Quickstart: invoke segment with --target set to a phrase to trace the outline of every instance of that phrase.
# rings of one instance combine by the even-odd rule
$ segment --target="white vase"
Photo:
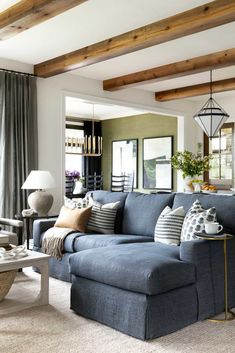
[[[75,187],[73,193],[74,194],[81,194],[83,190],[83,183],[81,181],[77,180],[75,183]]]
[[[184,179],[184,191],[187,192],[193,192],[194,190],[194,186],[193,188],[192,180],[195,178],[190,176],[185,176]]]
[[[195,192],[201,192],[201,184],[197,182],[198,183],[193,183],[194,191]]]

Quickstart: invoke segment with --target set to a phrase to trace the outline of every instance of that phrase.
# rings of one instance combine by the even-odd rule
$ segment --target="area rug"
[[[231,353],[235,352],[235,321],[221,324],[212,323],[207,321],[197,323],[172,334],[151,341],[145,342],[135,339],[94,321],[83,318],[77,315],[69,309],[70,284],[50,278],[50,305],[41,307],[35,307],[27,309],[17,313],[5,315],[0,318],[0,353],[7,353],[94,353],[205,353],[209,352],[218,353]],[[5,302],[1,303],[1,305],[12,303],[16,300],[26,301],[31,296],[35,295],[37,288],[39,288],[40,276],[30,270],[18,276]]]

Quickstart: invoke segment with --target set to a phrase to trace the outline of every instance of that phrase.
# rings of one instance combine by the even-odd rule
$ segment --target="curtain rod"
[[[27,73],[18,71],[12,70],[1,68],[0,67],[0,71],[2,71],[12,73],[24,75],[28,76],[37,77],[39,76],[29,73]]]

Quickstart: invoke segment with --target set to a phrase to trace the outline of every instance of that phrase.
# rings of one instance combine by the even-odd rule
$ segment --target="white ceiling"
[[[91,119],[104,120],[117,118],[137,115],[146,113],[147,111],[135,109],[117,105],[111,104],[103,104],[93,103],[76,98],[72,97],[66,97],[66,116],[70,116],[77,117],[84,119]],[[93,114],[93,106],[94,108],[94,117]]]
[[[66,12],[0,43],[0,57],[12,59],[27,63],[34,64],[77,49],[156,21],[200,5],[209,2],[209,0],[149,0],[145,1],[141,0],[90,0]],[[117,76],[158,66],[226,49],[235,47],[235,22],[229,24],[178,39],[133,53],[125,55],[71,72],[74,74],[99,80],[103,80]],[[175,79],[137,86],[140,90],[158,91],[206,82],[208,81],[208,72]],[[235,77],[235,66],[214,71],[213,80]],[[0,11],[18,1],[15,0],[6,0],[0,2]],[[222,93],[217,95],[223,96],[228,93]]]

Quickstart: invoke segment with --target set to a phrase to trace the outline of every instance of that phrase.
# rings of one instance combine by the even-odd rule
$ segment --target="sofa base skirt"
[[[62,258],[61,260],[57,260],[56,258],[52,257],[49,260],[49,276],[63,281],[70,282],[71,282],[71,278],[69,266],[69,259],[72,254],[73,256],[73,253],[65,253]],[[33,250],[34,251],[42,252],[42,249],[40,248],[34,247]],[[35,272],[39,272],[39,269],[34,267]]]
[[[72,277],[71,298],[71,309],[81,316],[98,321],[131,336],[144,340],[156,338],[176,331],[197,321],[198,306],[196,289],[194,285],[187,286],[154,296],[129,291],[118,288],[73,275]]]

